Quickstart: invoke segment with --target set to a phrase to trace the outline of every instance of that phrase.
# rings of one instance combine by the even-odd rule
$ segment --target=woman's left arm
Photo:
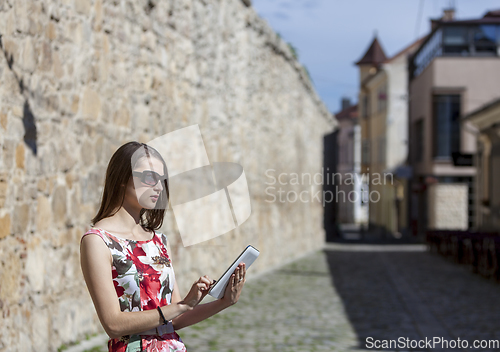
[[[193,325],[214,315],[226,308],[236,303],[239,298],[245,279],[246,270],[245,265],[239,265],[235,270],[235,272],[232,276],[230,281],[227,286],[224,297],[215,301],[204,304],[198,304],[192,309],[172,319],[172,323],[176,331],[188,326]],[[174,284],[174,289],[172,293],[172,304],[179,302],[181,298],[176,280]],[[241,283],[236,281],[241,278]],[[205,294],[205,296],[208,292],[208,289]]]

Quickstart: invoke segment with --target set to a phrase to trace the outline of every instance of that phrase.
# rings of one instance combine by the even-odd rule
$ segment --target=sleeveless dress
[[[114,284],[121,311],[131,312],[136,311],[144,311],[171,304],[172,292],[174,287],[175,277],[173,267],[167,252],[167,239],[165,234],[155,231],[152,240],[134,241],[117,237],[100,228],[92,228],[84,234],[82,238],[89,234],[97,234],[103,239],[110,251],[113,259],[112,274]],[[146,351],[151,352],[183,352],[187,349],[176,331],[159,336],[155,335],[142,335],[134,334],[108,340],[108,352],[116,352]]]

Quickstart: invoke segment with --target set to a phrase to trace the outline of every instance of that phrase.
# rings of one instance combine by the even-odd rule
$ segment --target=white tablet
[[[239,264],[243,262],[246,266],[246,271],[250,267],[252,263],[256,260],[260,253],[254,246],[248,245],[245,249],[237,258],[216,283],[212,287],[209,291],[208,294],[217,299],[221,299],[224,295],[225,289],[234,271]]]

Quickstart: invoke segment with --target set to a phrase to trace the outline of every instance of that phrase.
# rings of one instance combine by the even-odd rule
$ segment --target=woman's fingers
[[[208,289],[212,284],[212,282],[207,275],[204,276],[199,278],[198,283],[201,284],[200,288],[203,289]]]
[[[235,272],[233,275],[233,283],[236,284],[237,284],[244,280],[244,279],[246,272],[246,264],[241,262],[235,270]]]
[[[197,283],[197,284],[199,291],[205,292],[203,291],[208,291],[208,287],[209,288],[206,283]]]

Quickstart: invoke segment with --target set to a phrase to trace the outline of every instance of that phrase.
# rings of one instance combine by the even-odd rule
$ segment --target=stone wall
[[[336,122],[316,94],[302,67],[294,58],[286,43],[256,13],[248,1],[216,0],[108,0],[0,0],[0,220],[0,350],[55,351],[61,346],[102,330],[81,273],[78,242],[98,209],[107,163],[117,147],[131,140],[146,142],[173,130],[196,123],[200,125],[210,161],[235,161],[244,167],[251,195],[252,215],[243,225],[231,232],[200,245],[183,248],[171,211],[167,214],[162,230],[170,240],[171,254],[182,297],[200,275],[217,278],[248,243],[261,250],[261,255],[248,274],[263,272],[320,247],[324,239],[321,204],[316,200],[312,202],[268,202],[266,169],[275,169],[275,173],[320,173],[322,160],[322,136],[335,128]],[[281,185],[285,191],[320,191],[321,185]]]

